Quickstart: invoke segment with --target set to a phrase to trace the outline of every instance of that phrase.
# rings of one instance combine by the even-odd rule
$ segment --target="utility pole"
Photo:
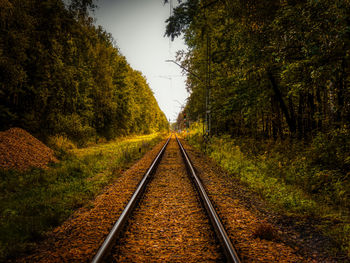
[[[206,106],[205,112],[206,132],[206,136],[209,138],[211,134],[211,102],[210,98],[211,92],[211,86],[210,88],[211,82],[211,59],[210,55],[211,51],[211,44],[210,37],[208,31],[207,32],[207,41],[206,45],[207,49],[206,56],[207,56],[206,63],[207,61],[206,81]]]
[[[210,75],[211,67],[210,59],[211,61],[210,55],[211,51],[210,38],[207,32],[207,50],[206,55],[207,57],[205,61],[206,61],[206,76],[204,80],[203,79],[180,64],[173,60],[166,60],[166,62],[171,62],[175,64],[180,67],[193,76],[197,78],[200,82],[204,84],[206,88],[205,110],[205,111],[204,118],[205,116],[205,121],[203,129],[203,134],[205,138],[205,140],[207,140],[211,134],[211,102],[210,97],[211,89],[210,85],[211,85]]]

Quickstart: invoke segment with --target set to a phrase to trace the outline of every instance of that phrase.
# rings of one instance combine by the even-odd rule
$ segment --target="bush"
[[[76,145],[64,135],[58,135],[54,136],[50,136],[47,141],[48,146],[56,152],[67,152],[70,150],[76,149]]]
[[[310,148],[308,152],[308,156],[310,157],[313,164],[318,165],[326,169],[340,170],[343,172],[348,172],[350,169],[350,131],[344,128],[342,129],[336,129],[331,131],[327,133],[318,133],[316,137],[313,140]]]
[[[267,223],[261,223],[254,229],[253,236],[257,238],[268,240],[273,240],[277,238],[277,231],[271,224]]]
[[[84,146],[91,138],[96,136],[96,132],[95,129],[88,125],[83,123],[83,122],[81,118],[78,114],[66,115],[58,114],[57,117],[55,124],[54,130],[55,134],[59,134],[66,137],[75,142],[80,146]]]

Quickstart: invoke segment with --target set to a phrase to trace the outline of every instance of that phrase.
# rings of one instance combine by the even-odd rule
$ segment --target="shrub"
[[[308,156],[310,157],[313,164],[322,166],[323,168],[328,169],[340,170],[347,173],[350,169],[350,130],[344,128],[342,129],[336,129],[331,131],[327,133],[318,133],[316,137],[313,140],[308,152]]]
[[[76,149],[76,145],[64,135],[55,135],[57,136],[52,136],[48,138],[47,143],[49,147],[55,151],[62,152],[66,152],[73,149]]]
[[[253,236],[257,238],[268,240],[273,240],[277,238],[277,232],[276,230],[271,224],[267,223],[261,223],[254,229]]]
[[[82,146],[91,139],[91,138],[96,136],[96,132],[94,128],[93,128],[87,124],[83,123],[81,117],[77,114],[66,115],[58,114],[56,118],[57,121],[55,123],[54,130],[56,134],[60,134],[72,140],[78,144],[78,146]]]

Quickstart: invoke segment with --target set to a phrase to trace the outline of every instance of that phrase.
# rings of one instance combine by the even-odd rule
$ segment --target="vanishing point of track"
[[[188,242],[185,254],[192,258],[191,253],[198,254],[196,247],[207,242],[211,251],[204,251],[213,261],[217,260],[231,262],[241,262],[209,198],[201,181],[197,175],[191,161],[179,139],[176,136],[177,146],[170,136],[143,177],[125,208],[91,262],[103,262],[108,256],[108,261],[127,261],[131,258],[137,258],[139,249],[126,249],[135,246],[140,246],[144,242],[141,236],[147,236],[152,238],[152,233],[146,233],[153,231],[160,235],[166,248],[158,248],[164,244],[153,244],[158,250],[173,254],[169,261],[177,261],[181,259],[176,257],[185,249],[175,247],[183,242],[172,244],[171,240],[173,233],[164,233],[169,228],[173,231],[185,231],[182,229],[192,229],[192,233],[183,233],[184,237]],[[159,169],[163,174],[154,178],[157,182],[159,190],[152,190],[152,183],[154,175]],[[157,212],[165,223],[156,221],[157,214],[149,214],[147,206]],[[168,188],[175,187],[177,196],[166,199],[166,197],[175,194]],[[167,153],[166,160],[161,161],[169,143],[170,141],[170,148]],[[123,257],[123,253],[132,253],[129,258]],[[225,257],[217,256],[221,251],[224,252]],[[216,246],[217,239],[220,243],[221,249]],[[180,160],[178,148],[180,150],[183,162]],[[208,217],[212,227],[207,227]],[[162,211],[163,206],[168,211]],[[175,250],[170,252],[169,247]],[[211,232],[215,232],[216,238],[214,236]],[[126,252],[120,247],[125,247]],[[170,215],[162,215],[170,212]],[[182,167],[184,162],[186,168]],[[176,211],[180,209],[184,211]]]

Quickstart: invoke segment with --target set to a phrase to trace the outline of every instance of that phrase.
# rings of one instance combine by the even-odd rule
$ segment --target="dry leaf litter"
[[[172,138],[169,143],[162,159],[152,180],[148,186],[143,198],[134,212],[125,232],[119,241],[113,255],[113,262],[223,262],[223,257],[221,252],[219,243],[217,242],[209,221],[198,199],[197,194],[187,174],[176,139]]]
[[[54,155],[54,152],[40,141],[24,130],[20,128],[12,128],[6,131],[0,132],[0,168],[5,169],[14,169],[22,171],[26,170],[32,167],[43,168],[47,168],[47,164],[51,162],[58,162]]]
[[[329,255],[321,255],[314,247],[310,248],[305,248],[310,244],[305,244],[306,240],[299,238],[299,234],[293,229],[289,229],[285,226],[273,224],[274,213],[266,209],[266,204],[255,194],[249,191],[230,175],[226,173],[212,161],[196,150],[188,145],[185,140],[181,140],[195,167],[223,223],[243,262],[339,262],[338,260],[330,258]],[[311,240],[311,244],[319,242],[316,240]]]
[[[172,139],[152,182],[133,217],[134,221],[129,223],[112,256],[114,261],[131,262],[219,262],[223,260],[208,221],[188,179],[176,142]],[[108,188],[92,202],[92,208],[84,208],[80,209],[62,225],[49,234],[47,239],[40,245],[32,255],[22,259],[18,262],[89,262],[94,255],[130,198],[138,183],[160,149],[165,142],[161,142],[132,167],[116,179],[115,183]],[[249,209],[249,205],[241,203],[241,199],[231,193],[234,186],[227,176],[209,161],[185,144],[186,148],[230,236],[241,257],[243,262],[319,262],[314,259],[304,258],[296,252],[297,247],[291,247],[276,236],[275,229],[271,235],[273,240],[266,240],[256,236],[261,226],[267,223],[266,218],[258,216]]]
[[[48,234],[47,239],[39,245],[37,249],[29,256],[19,259],[18,262],[43,262],[47,263],[54,262],[90,262],[124,208],[137,186],[142,177],[163,145],[165,140],[156,146],[139,161],[121,175],[115,174],[116,178],[115,183],[106,188],[106,190],[93,201],[89,207],[78,209],[68,220]]]

